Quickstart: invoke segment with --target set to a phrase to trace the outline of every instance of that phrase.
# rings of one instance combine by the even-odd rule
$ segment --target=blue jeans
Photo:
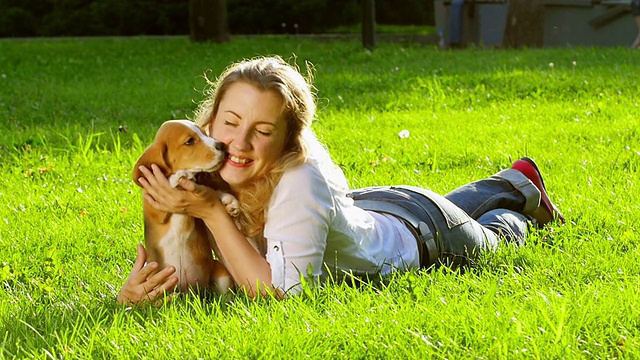
[[[464,0],[452,0],[449,11],[450,21],[449,25],[450,31],[449,43],[455,45],[461,43],[462,37],[463,18],[463,14]]]
[[[417,190],[430,200],[428,211],[438,237],[440,254],[438,259],[439,263],[454,267],[465,265],[476,256],[479,251],[496,249],[502,241],[523,245],[528,227],[533,220],[529,215],[540,205],[541,194],[535,185],[519,171],[508,168],[488,178],[470,183],[452,191],[444,196],[422,189]]]

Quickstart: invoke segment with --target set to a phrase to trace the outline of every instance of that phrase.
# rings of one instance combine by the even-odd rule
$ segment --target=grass
[[[358,41],[333,41],[279,37],[238,38],[226,45],[192,44],[182,38],[85,39],[0,41],[0,241],[0,358],[421,358],[640,358],[640,257],[638,251],[640,146],[637,53],[624,48],[437,51],[436,47],[381,42],[373,53],[365,52]],[[569,220],[568,225],[531,233],[525,247],[502,246],[497,252],[483,255],[472,269],[463,273],[413,271],[359,287],[334,284],[308,289],[304,295],[282,301],[267,299],[250,301],[240,295],[229,301],[182,297],[162,308],[126,308],[115,305],[114,297],[130,271],[143,228],[139,190],[129,178],[132,165],[165,119],[189,117],[202,97],[203,73],[217,74],[229,63],[248,56],[275,54],[315,63],[320,113],[314,127],[354,187],[385,184],[420,185],[441,193],[509,166],[514,159],[527,154],[540,162],[551,194]],[[404,129],[410,132],[408,139],[397,136]]]
[[[376,24],[375,27],[376,34],[378,34],[409,35],[407,34],[418,35],[436,35],[437,33],[433,26],[419,25],[400,25],[380,24]],[[362,35],[362,24],[355,24],[357,25],[341,26],[332,29],[328,32],[336,34],[349,34]]]

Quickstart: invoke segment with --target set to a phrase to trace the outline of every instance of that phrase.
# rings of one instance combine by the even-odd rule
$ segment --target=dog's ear
[[[167,144],[161,143],[152,143],[139,158],[134,166],[132,174],[133,181],[139,186],[140,186],[138,179],[143,176],[139,168],[140,166],[144,166],[150,169],[152,164],[156,164],[161,170],[165,176],[168,176],[171,170],[169,166],[166,161]]]

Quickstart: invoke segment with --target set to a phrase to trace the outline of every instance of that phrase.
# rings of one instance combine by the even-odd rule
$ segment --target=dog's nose
[[[222,142],[216,141],[214,145],[214,148],[217,150],[221,151],[225,150],[225,144]]]

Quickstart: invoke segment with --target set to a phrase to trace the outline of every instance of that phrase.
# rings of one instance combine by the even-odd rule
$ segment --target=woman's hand
[[[139,243],[137,249],[138,253],[134,266],[128,278],[117,297],[118,304],[135,305],[139,305],[148,301],[152,302],[166,293],[170,292],[174,289],[178,282],[177,276],[173,276],[176,269],[170,266],[155,274],[149,277],[149,275],[158,269],[159,263],[153,262],[145,265],[147,254],[145,248]]]
[[[197,184],[193,181],[185,179],[181,179],[179,183],[180,188],[173,188],[158,166],[154,165],[149,169],[141,165],[140,170],[144,176],[138,180],[145,191],[144,199],[155,209],[167,213],[178,213],[187,215],[198,218],[204,217],[215,206],[221,205],[219,199],[215,190],[204,185]]]

